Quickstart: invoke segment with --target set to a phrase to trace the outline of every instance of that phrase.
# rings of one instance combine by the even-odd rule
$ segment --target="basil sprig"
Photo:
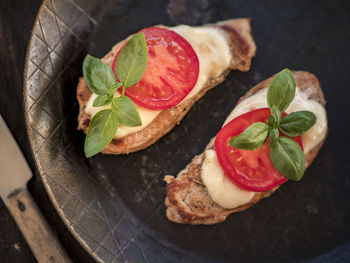
[[[274,76],[268,87],[267,100],[268,105],[271,111],[267,124],[259,122],[251,125],[244,131],[230,140],[229,145],[238,149],[255,150],[261,147],[270,136],[270,154],[272,163],[278,172],[284,176],[292,180],[299,181],[303,176],[305,168],[305,158],[302,150],[298,143],[291,139],[285,136],[280,136],[280,131],[284,134],[291,137],[299,136],[304,133],[314,125],[316,121],[316,117],[311,111],[299,111],[291,113],[282,118],[280,113],[287,109],[295,96],[296,84],[293,74],[289,69],[285,69]]]
[[[100,59],[87,55],[84,60],[83,65],[83,72],[84,78],[89,89],[97,95],[93,103],[94,107],[108,106],[108,109],[103,110],[94,115],[89,124],[87,135],[85,140],[84,149],[86,157],[90,157],[98,153],[102,150],[111,142],[115,135],[119,125],[134,127],[141,125],[141,119],[133,101],[129,97],[125,96],[125,89],[139,82],[143,76],[146,69],[148,58],[148,51],[144,33],[138,33],[133,36],[125,45],[120,52],[118,58],[116,65],[116,69],[117,75],[120,81],[116,81],[113,71],[104,63]],[[116,90],[122,86],[122,96],[116,96]]]

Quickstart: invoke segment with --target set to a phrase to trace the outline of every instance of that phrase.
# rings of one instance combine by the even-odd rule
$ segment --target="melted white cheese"
[[[213,201],[220,205],[221,207],[229,209],[237,207],[245,204],[249,202],[254,196],[254,192],[244,190],[235,185],[224,173],[220,167],[215,150],[207,150],[205,153],[205,159],[202,166],[201,177],[203,182],[207,187],[209,194]]]
[[[225,176],[215,154],[215,158],[211,150],[207,150],[205,159],[203,164],[201,176],[203,181],[206,186],[211,197],[216,203],[225,208],[235,208],[250,201],[248,192],[249,193],[254,196],[254,192],[247,191],[241,189]],[[288,113],[303,110],[307,110],[313,112],[317,119],[314,126],[301,136],[304,149],[304,154],[306,154],[324,139],[327,129],[327,118],[325,108],[314,100],[309,99],[309,90],[302,91],[297,88],[295,97],[286,111]],[[234,109],[225,121],[224,126],[233,119],[243,114],[252,110],[261,108],[268,107],[266,98],[267,94],[267,88],[265,88],[244,100],[234,108]],[[224,176],[226,180],[222,178]]]
[[[230,49],[221,29],[209,27],[192,27],[183,25],[182,25],[167,29],[174,31],[186,39],[191,45],[197,54],[199,61],[199,76],[196,85],[181,103],[197,94],[209,78],[213,78],[217,77],[229,66],[231,59],[231,54]],[[136,105],[138,111],[141,119],[142,125],[137,127],[130,127],[120,126],[118,129],[115,137],[120,138],[129,134],[140,131],[153,121],[161,111],[157,110],[148,109],[142,106]],[[93,107],[93,102],[97,95],[92,94],[86,106],[85,111],[93,117],[98,112],[109,107],[110,106],[100,107]],[[118,91],[116,95],[120,95]]]

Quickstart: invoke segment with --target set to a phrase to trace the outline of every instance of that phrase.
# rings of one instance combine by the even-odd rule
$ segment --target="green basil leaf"
[[[107,94],[109,87],[115,83],[115,77],[111,69],[99,59],[91,56],[87,55],[84,60],[83,65],[83,72],[84,78],[89,89],[94,93],[98,95]]]
[[[122,86],[122,83],[118,82],[114,83],[111,87],[109,87],[108,91],[108,95],[111,97],[113,97],[117,89]]]
[[[316,120],[316,116],[312,112],[308,111],[299,111],[288,114],[283,118],[282,119],[280,125],[280,130],[285,134],[291,137],[299,136],[305,132],[309,129],[315,124]]]
[[[271,109],[275,105],[280,112],[282,112],[287,109],[293,99],[295,95],[296,83],[292,72],[288,69],[284,69],[273,77],[272,81],[271,81],[268,89],[267,98],[268,105]]]
[[[280,124],[281,117],[281,113],[274,104],[271,109],[271,115],[269,116],[268,123],[271,128],[275,128],[279,126]]]
[[[232,138],[229,142],[230,146],[239,149],[251,150],[255,150],[261,147],[266,141],[268,137],[268,125],[265,123],[261,122],[257,122],[248,127],[247,129],[238,135]]]
[[[270,140],[270,144],[269,142],[270,147],[275,147],[278,141],[279,136],[279,132],[278,128],[272,128],[269,130]]]
[[[99,107],[109,105],[111,103],[112,99],[108,94],[100,94],[102,95],[98,95],[93,102],[93,107]]]
[[[108,110],[103,110],[99,112],[94,116],[90,122],[86,138],[85,140],[84,149],[86,157],[90,157],[98,153],[102,150],[111,142],[115,135],[117,131],[118,125],[118,120],[116,114],[110,109],[106,109]]]
[[[117,73],[119,79],[123,84],[123,95],[126,88],[135,84],[141,80],[146,69],[148,58],[148,51],[146,42],[144,34],[141,32],[134,35],[125,45],[122,49],[118,56],[115,69]]]
[[[125,96],[119,96],[121,97],[113,98],[112,103],[112,108],[115,112],[119,122],[122,125],[132,127],[140,126],[142,124],[141,121],[140,117],[134,103],[133,102],[129,97]]]
[[[302,177],[304,173],[305,167],[305,158],[302,150],[298,143],[297,144],[294,140],[287,137],[280,137],[275,147],[270,147],[270,154],[272,162],[277,171],[284,176],[292,180],[299,181]]]

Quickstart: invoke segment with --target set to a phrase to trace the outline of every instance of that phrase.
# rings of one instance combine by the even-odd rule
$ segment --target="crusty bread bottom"
[[[201,179],[201,169],[205,155],[203,153],[193,158],[188,166],[177,175],[176,179],[172,176],[165,176],[166,186],[165,193],[166,195],[165,204],[167,208],[166,214],[169,220],[177,223],[192,224],[214,224],[224,221],[229,214],[245,210],[253,205],[263,198],[270,196],[277,188],[263,192],[256,192],[251,201],[246,204],[233,209],[226,209],[221,207],[211,199],[207,189]],[[310,89],[309,98],[315,100],[325,107],[326,102],[324,96],[317,79],[313,74],[301,71],[293,72],[298,87],[302,90]],[[325,141],[325,137],[321,142],[305,155],[306,163],[306,168],[311,164]],[[254,94],[260,90],[267,87],[272,77],[257,85],[247,92],[238,102],[237,105],[246,98]],[[214,149],[214,137],[205,149]]]
[[[201,168],[205,158],[205,151],[203,153],[193,158],[190,164],[185,169],[180,172],[176,178],[168,175],[164,177],[164,181],[168,184],[165,191],[167,196],[165,200],[165,204],[167,207],[166,216],[172,221],[178,223],[193,224],[214,224],[224,221],[229,214],[245,210],[261,199],[270,196],[275,189],[269,191],[256,193],[250,202],[248,203],[233,209],[226,209],[219,206],[219,205],[212,201],[207,189],[201,179]],[[214,141],[214,137],[205,150],[213,149]]]

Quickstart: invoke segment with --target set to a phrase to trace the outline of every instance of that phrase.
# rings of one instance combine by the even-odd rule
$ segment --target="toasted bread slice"
[[[214,224],[224,221],[229,214],[245,210],[263,198],[270,196],[277,188],[262,192],[256,192],[250,202],[233,209],[225,209],[214,202],[211,198],[206,187],[201,180],[201,168],[205,157],[204,153],[194,157],[188,166],[178,174],[176,178],[166,175],[164,179],[167,183],[165,191],[166,195],[165,204],[167,208],[166,214],[169,220],[177,223],[192,224]],[[318,102],[324,107],[326,103],[317,78],[311,73],[301,71],[293,72],[296,82],[297,87],[302,91],[308,89],[309,98]],[[260,90],[268,86],[272,77],[255,86],[250,90],[238,101],[237,105],[245,99],[251,96]],[[310,165],[316,156],[324,142],[325,137],[321,142],[308,152],[305,157],[306,161],[306,168]],[[215,139],[214,137],[205,149],[213,149]]]
[[[256,47],[251,35],[250,20],[245,18],[222,21],[218,23],[206,26],[221,28],[230,47],[232,59],[228,68],[223,71],[221,75],[215,78],[209,78],[200,91],[194,96],[187,99],[185,98],[183,102],[172,108],[161,111],[153,121],[140,131],[132,133],[120,138],[114,138],[112,142],[101,152],[107,154],[123,154],[137,151],[146,148],[155,142],[175,127],[183,118],[195,102],[201,98],[206,92],[222,82],[230,71],[236,69],[242,71],[248,71],[251,63],[251,58],[255,55]],[[77,97],[80,107],[80,112],[78,118],[78,130],[83,130],[86,134],[91,117],[85,110],[87,102],[92,94],[83,78],[80,78],[77,90]],[[122,47],[126,40],[115,45],[111,51],[101,60],[112,68],[113,60],[120,48]]]

